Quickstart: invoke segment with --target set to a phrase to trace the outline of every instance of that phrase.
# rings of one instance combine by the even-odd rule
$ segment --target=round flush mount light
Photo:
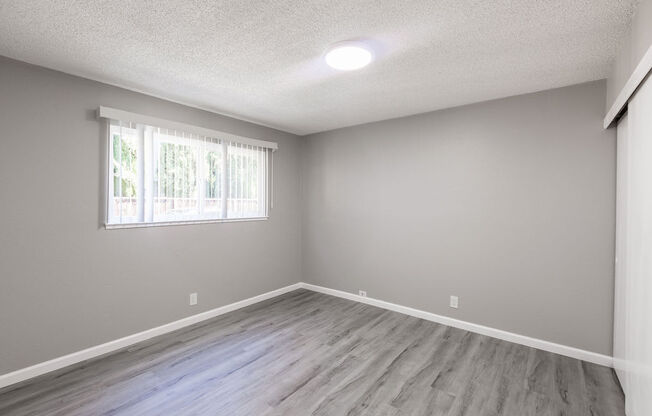
[[[326,52],[324,58],[327,64],[331,67],[338,70],[347,71],[359,69],[365,67],[373,60],[374,56],[373,52],[365,43],[358,41],[344,41],[332,45]]]

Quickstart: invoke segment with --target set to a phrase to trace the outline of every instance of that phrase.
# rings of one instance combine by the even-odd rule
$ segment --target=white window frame
[[[157,221],[154,221],[154,207],[150,206],[151,214],[151,222],[171,222],[186,221],[203,220],[208,218],[201,218],[202,214],[201,208],[202,194],[202,187],[203,179],[201,170],[203,166],[202,161],[203,155],[203,149],[198,149],[195,161],[197,165],[197,197],[197,215],[189,214],[181,215],[173,214],[157,217]],[[165,140],[158,137],[153,138],[152,141],[154,160],[158,160],[161,144],[165,143],[184,146],[191,145],[188,141],[193,139],[185,139],[170,135],[166,135]],[[153,193],[154,185],[154,178],[152,177],[150,188]],[[153,202],[153,197],[150,198]]]
[[[106,177],[106,202],[105,229],[112,229],[149,227],[194,224],[252,221],[268,220],[273,204],[273,154],[278,148],[277,143],[256,139],[242,137],[227,133],[186,124],[101,106],[98,110],[98,117],[107,121],[107,168],[104,173]],[[264,150],[265,158],[266,180],[259,191],[264,205],[264,215],[251,217],[217,218],[203,212],[202,203],[206,192],[203,172],[206,147],[221,147],[224,167],[227,160],[227,149],[230,145],[250,146]],[[197,181],[198,215],[188,216],[170,216],[154,220],[153,192],[154,186],[153,170],[145,168],[145,164],[152,164],[153,160],[144,160],[149,157],[158,158],[161,142],[187,145],[189,142],[181,138],[171,136],[163,140],[153,137],[153,128],[159,128],[218,139],[220,143],[204,142],[197,154]],[[111,216],[112,201],[114,193],[113,184],[113,150],[110,120],[130,125],[135,124],[138,130],[137,167],[137,216],[128,219],[134,222],[120,223],[113,222]],[[228,201],[227,175],[223,175],[221,214],[226,217]],[[154,149],[145,149],[150,145]],[[264,175],[263,171],[258,174]]]
[[[106,224],[108,225],[111,219],[112,205],[112,200],[114,193],[114,183],[112,174],[113,168],[113,153],[111,125],[108,125],[108,135],[107,139],[108,143],[107,178],[107,194],[106,198],[107,202],[106,213]],[[138,207],[140,207],[144,202],[143,187],[141,186],[144,169],[140,166],[139,166],[137,170],[137,176],[136,180],[138,185],[136,198]],[[144,162],[143,157],[142,134],[138,134],[137,162],[141,166]],[[139,218],[142,211],[141,209],[137,207],[137,215],[126,217],[129,224],[143,222],[143,218]],[[119,133],[122,140],[122,132]],[[125,127],[133,130],[131,127]]]

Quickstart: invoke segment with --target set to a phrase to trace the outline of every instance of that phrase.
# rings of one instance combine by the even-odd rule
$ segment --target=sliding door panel
[[[627,302],[626,293],[627,237],[627,213],[628,191],[628,170],[630,165],[628,161],[629,155],[628,149],[629,143],[628,114],[625,114],[619,121],[617,129],[617,171],[616,212],[616,237],[614,307],[614,343],[613,347],[614,365],[617,374],[625,393],[627,394],[625,365],[626,335],[626,308]]]
[[[628,104],[627,146],[626,203],[625,240],[626,254],[624,273],[625,280],[622,286],[624,290],[625,328],[624,347],[625,365],[626,407],[628,416],[652,416],[652,81],[648,80],[639,89]]]

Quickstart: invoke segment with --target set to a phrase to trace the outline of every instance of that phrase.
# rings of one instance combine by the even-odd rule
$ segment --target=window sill
[[[193,220],[171,221],[161,222],[139,223],[113,224],[105,224],[105,229],[110,230],[118,229],[139,228],[161,227],[185,225],[209,224],[216,223],[242,222],[257,221],[266,221],[270,217],[256,217],[254,218],[243,218],[221,219]]]

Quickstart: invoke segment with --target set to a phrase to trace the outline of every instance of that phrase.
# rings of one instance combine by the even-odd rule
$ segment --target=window
[[[260,140],[243,138],[219,132],[129,113],[104,107],[100,107],[100,116],[108,119],[108,150],[109,156],[107,212],[107,227],[146,224],[152,225],[185,222],[220,221],[267,218],[269,194],[268,177],[268,162],[277,144]]]

